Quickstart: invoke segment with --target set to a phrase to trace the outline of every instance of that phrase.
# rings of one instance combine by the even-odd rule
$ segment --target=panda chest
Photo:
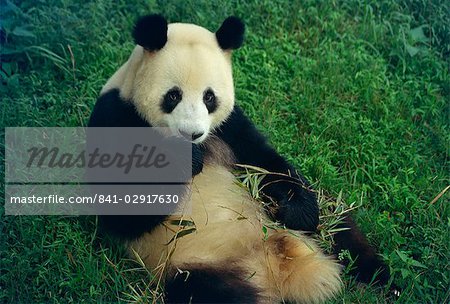
[[[194,177],[191,185],[190,198],[191,213],[190,216],[196,226],[202,226],[214,223],[240,221],[245,219],[254,221],[261,212],[261,208],[257,202],[251,198],[247,190],[239,184],[234,175],[226,168],[220,165],[215,164],[205,166],[200,174]]]

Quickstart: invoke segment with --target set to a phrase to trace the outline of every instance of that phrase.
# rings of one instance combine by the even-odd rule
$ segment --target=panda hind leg
[[[165,289],[165,303],[259,303],[258,289],[245,279],[247,275],[243,269],[231,263],[223,263],[215,265],[208,265],[200,263],[190,263],[175,267],[169,272],[166,278]]]
[[[268,295],[271,299],[279,297],[281,301],[297,303],[321,303],[337,294],[340,291],[342,283],[340,278],[341,266],[330,257],[325,255],[310,238],[301,234],[295,235],[294,234],[284,231],[275,233],[268,238],[266,242],[266,253],[264,262],[268,267],[268,284],[271,288],[271,295]]]

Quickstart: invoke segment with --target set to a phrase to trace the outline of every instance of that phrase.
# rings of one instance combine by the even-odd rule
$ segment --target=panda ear
[[[142,17],[137,21],[135,25],[132,33],[135,43],[141,46],[145,49],[149,51],[154,51],[159,50],[164,47],[167,41],[167,35],[168,25],[166,19],[160,15],[155,14]]]
[[[242,44],[244,39],[245,26],[243,22],[237,17],[231,16],[224,20],[221,26],[215,34],[219,45],[223,50],[228,50],[235,49],[239,48]]]

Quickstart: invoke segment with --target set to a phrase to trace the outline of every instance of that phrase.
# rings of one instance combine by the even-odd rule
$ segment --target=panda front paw
[[[294,189],[293,193],[287,193],[278,203],[278,209],[275,217],[289,229],[307,231],[316,231],[319,221],[319,209],[317,203],[316,197],[311,191],[310,194],[306,194],[305,191],[295,191]]]
[[[192,176],[198,175],[198,174],[202,172],[203,167],[204,155],[204,150],[201,146],[194,144],[192,144]]]
[[[314,192],[303,186],[289,181],[278,181],[268,185],[268,189],[264,193],[271,198],[270,199],[275,201],[275,219],[279,221],[289,229],[307,231],[316,231],[319,221],[319,210],[316,196]]]

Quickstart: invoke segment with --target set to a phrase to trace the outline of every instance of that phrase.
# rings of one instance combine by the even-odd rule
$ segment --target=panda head
[[[162,17],[158,15],[149,15],[138,20],[133,31],[133,37],[137,45],[134,52],[137,59],[130,58],[134,63],[135,68],[131,88],[131,96],[140,115],[154,126],[163,127],[169,127],[173,134],[182,136],[196,143],[204,141],[212,130],[221,124],[230,114],[234,105],[234,90],[231,61],[231,51],[240,47],[243,41],[244,25],[237,17],[230,17],[225,20],[217,32],[213,33],[204,28],[191,24],[176,23],[170,24]]]

